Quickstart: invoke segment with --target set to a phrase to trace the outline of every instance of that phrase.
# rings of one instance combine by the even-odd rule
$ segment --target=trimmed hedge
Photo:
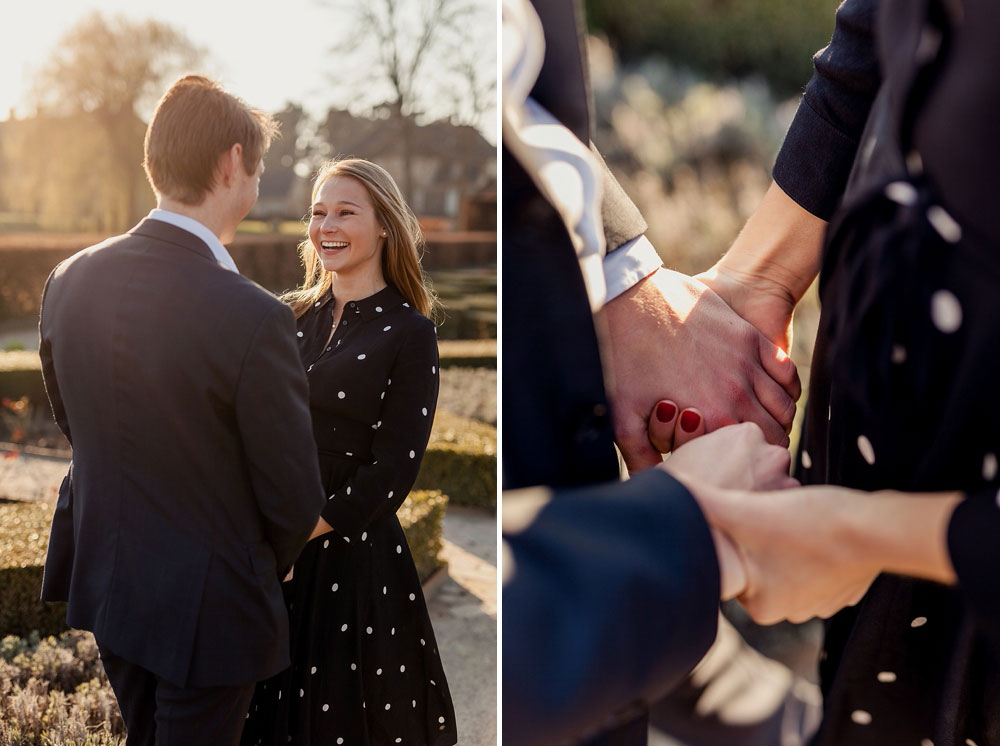
[[[48,404],[41,373],[39,356],[37,352],[21,351],[0,352],[0,397],[12,399],[18,399],[26,395],[31,402],[39,401]]]
[[[105,239],[104,235],[36,233],[0,236],[0,319],[38,317],[41,294],[46,280],[54,266],[80,250]],[[490,323],[466,322],[459,304],[452,304],[448,286],[453,276],[462,277],[468,267],[487,267],[482,271],[488,275],[492,267],[492,305],[494,313],[493,336],[495,331],[497,237],[495,232],[464,232],[460,233],[427,233],[427,250],[422,262],[437,287],[439,274],[444,275],[439,292],[446,306],[453,307],[454,323],[446,324],[445,335],[455,339],[467,330],[488,329]],[[228,248],[243,274],[273,292],[282,292],[297,285],[303,278],[296,248],[302,236],[277,234],[257,235],[241,232]],[[489,336],[483,332],[473,336]]]
[[[497,432],[495,427],[438,410],[428,447],[425,453],[414,489],[442,489],[453,504],[496,509],[497,479]]]
[[[762,75],[782,96],[799,94],[813,72],[811,60],[814,53],[828,42],[834,25],[834,12],[838,3],[828,0],[718,0],[708,3],[697,0],[633,0],[623,3],[616,0],[586,0],[588,28],[606,33],[617,52],[626,60],[637,61],[649,55],[660,55],[718,79]]]
[[[471,368],[497,368],[497,339],[471,339],[469,340],[440,340],[439,345],[440,368],[464,367]]]
[[[13,635],[24,637],[36,632],[43,636],[58,635],[67,629],[65,620],[66,606],[62,603],[44,603],[39,600],[44,562],[47,549],[52,506],[45,503],[6,501],[0,503],[0,636]],[[444,563],[440,558],[443,518],[449,499],[439,490],[414,490],[406,499],[397,514],[403,529],[421,580],[425,581]]]
[[[34,630],[44,636],[58,634],[66,630],[65,615],[65,604],[46,604],[39,600],[52,508],[49,504],[28,502],[0,502],[0,636],[9,635],[27,636]]]
[[[443,520],[449,500],[440,490],[415,490],[409,494],[396,514],[400,522],[422,583],[428,580],[435,571],[446,564],[441,558]]]

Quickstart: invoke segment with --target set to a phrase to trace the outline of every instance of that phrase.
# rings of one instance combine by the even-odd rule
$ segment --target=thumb
[[[711,531],[715,545],[720,572],[720,597],[723,601],[738,597],[747,590],[748,582],[748,575],[746,565],[741,553],[733,541],[724,532],[712,526]]]
[[[662,454],[651,444],[649,436],[649,421],[638,413],[631,413],[614,422],[615,438],[621,452],[629,473],[633,474],[662,463]]]

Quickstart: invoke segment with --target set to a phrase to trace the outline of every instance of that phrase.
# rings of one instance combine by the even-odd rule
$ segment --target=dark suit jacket
[[[253,282],[220,266],[203,240],[162,221],[146,219],[130,232],[80,252],[56,267],[45,286],[40,322],[41,354],[45,384],[57,421],[73,445],[74,457],[55,510],[43,585],[43,600],[68,600],[68,624],[94,632],[98,641],[120,656],[179,686],[237,685],[262,679],[289,665],[288,624],[279,578],[300,552],[324,503],[307,401],[307,385],[295,343],[295,324],[290,310]]]
[[[677,482],[659,470],[620,483],[594,321],[573,247],[557,212],[544,200],[521,165],[504,149],[503,238],[503,480],[505,490],[533,487],[534,491],[504,493],[505,539],[510,552],[503,598],[503,705],[505,740],[519,744],[549,744],[611,726],[598,740],[603,743],[645,743],[645,704],[666,692],[696,664],[715,638],[720,578],[712,538],[693,497]],[[546,38],[545,61],[532,96],[586,143],[590,135],[583,45],[574,0],[535,0]],[[612,178],[605,174],[603,213],[609,248],[645,232],[641,216]],[[553,498],[529,526],[512,528],[509,520],[541,485],[555,488]]]

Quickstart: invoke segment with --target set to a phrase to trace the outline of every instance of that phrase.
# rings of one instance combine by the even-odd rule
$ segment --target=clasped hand
[[[739,315],[707,285],[691,277],[662,268],[607,304],[598,316],[605,358],[616,439],[630,472],[660,464],[663,454],[705,432],[740,422],[755,422],[771,444],[786,446],[801,388],[796,368],[785,352]],[[654,403],[668,399],[682,409],[697,407],[699,417],[677,418],[674,425],[661,422],[652,428],[648,427]]]
[[[699,503],[711,527],[720,568],[722,599],[738,598],[757,623],[770,624],[787,619],[798,623],[816,616],[826,617],[861,599],[880,569],[871,556],[853,551],[857,510],[857,495],[829,495],[819,488],[802,488],[788,473],[790,456],[785,448],[768,444],[758,426],[746,423],[716,430],[675,450],[662,467],[685,485]]]

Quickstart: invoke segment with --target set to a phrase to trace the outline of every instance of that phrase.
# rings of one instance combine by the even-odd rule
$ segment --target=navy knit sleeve
[[[815,69],[777,158],[773,171],[773,178],[786,194],[806,210],[824,220],[829,220],[838,204],[848,179],[871,106],[881,82],[874,30],[877,0],[845,0],[837,11],[835,29],[830,43],[813,57]]]

